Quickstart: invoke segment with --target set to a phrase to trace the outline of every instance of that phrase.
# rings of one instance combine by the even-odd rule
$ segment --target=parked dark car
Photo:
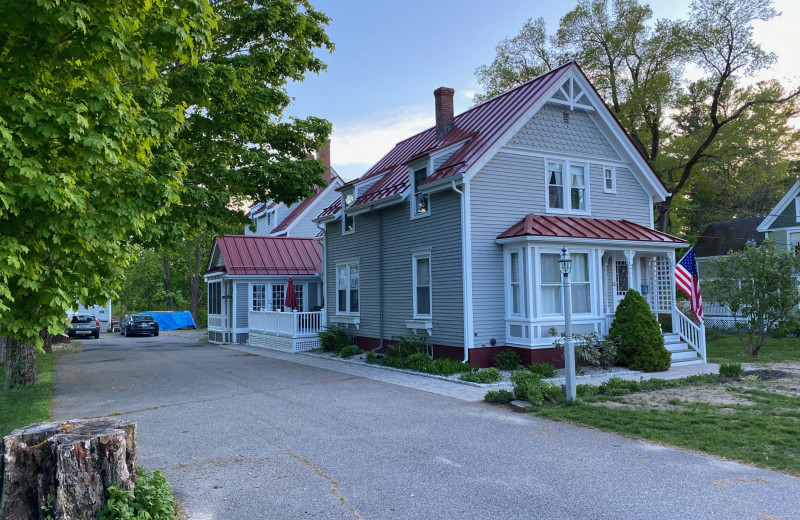
[[[126,315],[120,325],[120,334],[126,336],[149,334],[155,336],[159,336],[159,326],[157,321],[152,316],[145,314],[135,314],[131,315]]]
[[[99,339],[100,329],[100,323],[96,316],[89,314],[75,314],[69,319],[69,323],[66,327],[66,332],[70,338],[77,336],[90,335],[96,339]]]

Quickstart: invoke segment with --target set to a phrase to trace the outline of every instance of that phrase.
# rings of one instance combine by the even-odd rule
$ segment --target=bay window
[[[524,299],[525,291],[525,280],[523,250],[515,250],[510,252],[508,256],[509,292],[508,313],[512,316],[526,316]]]
[[[337,313],[344,314],[352,314],[359,313],[359,267],[358,263],[345,263],[336,266],[337,278]]]
[[[540,257],[541,275],[541,315],[554,315],[563,314],[563,306],[562,275],[559,268],[558,262],[560,255],[556,253],[542,253]],[[570,275],[572,303],[572,312],[576,314],[591,314],[591,295],[589,266],[587,253],[570,253],[572,264]]]

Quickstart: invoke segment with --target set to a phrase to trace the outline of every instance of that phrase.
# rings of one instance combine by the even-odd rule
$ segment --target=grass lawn
[[[684,399],[672,396],[658,406],[648,406],[648,400],[655,401],[658,391],[634,399],[628,396],[601,396],[586,397],[572,406],[541,408],[536,413],[545,417],[597,428],[711,454],[771,468],[788,471],[800,476],[800,395],[782,395],[773,391],[765,383],[735,382],[716,388],[720,393],[743,399],[746,404],[711,404],[685,394]],[[699,387],[694,387],[687,392],[697,392]]]
[[[23,387],[4,392],[0,389],[0,437],[3,437],[15,429],[34,423],[50,420],[50,412],[56,353],[37,355],[37,368],[40,384],[36,386]],[[0,388],[4,386],[5,372],[4,365],[0,363]]]
[[[707,340],[707,349],[708,361],[712,363],[733,362],[743,363],[764,362],[795,361],[800,361],[800,337],[790,337],[768,340],[764,347],[760,349],[758,357],[753,357],[748,354],[739,338],[731,334]]]

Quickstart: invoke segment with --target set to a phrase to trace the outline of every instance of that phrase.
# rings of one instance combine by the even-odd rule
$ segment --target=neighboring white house
[[[324,227],[325,284],[328,322],[347,329],[362,349],[381,349],[398,336],[421,334],[428,336],[435,357],[457,357],[485,367],[504,348],[514,348],[526,363],[561,359],[548,330],[564,328],[563,297],[558,262],[562,247],[570,253],[574,332],[607,332],[618,303],[631,287],[645,294],[652,310],[673,333],[664,335],[674,363],[697,363],[705,360],[705,339],[699,327],[677,309],[674,283],[675,251],[686,242],[653,229],[653,202],[665,200],[669,193],[575,62],[570,62],[456,116],[453,110],[453,89],[441,87],[434,92],[436,125],[400,142],[361,177],[340,187],[338,199],[317,216],[316,222]]]

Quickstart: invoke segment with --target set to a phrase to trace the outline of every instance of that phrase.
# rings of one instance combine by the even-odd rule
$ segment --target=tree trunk
[[[655,223],[656,230],[665,233],[669,233],[670,223],[670,217],[672,196],[668,196],[665,201],[656,204],[657,217]]]
[[[201,235],[194,243],[194,250],[187,254],[187,260],[190,276],[190,311],[196,324],[197,321],[197,309],[199,305],[200,293],[200,279],[202,267],[202,244],[206,235]]]
[[[36,369],[36,347],[31,343],[24,343],[9,336],[5,336],[6,351],[5,374],[5,384],[6,388],[13,388],[19,386],[38,384],[38,377]]]
[[[136,423],[105,418],[103,419],[71,421],[66,423],[40,423],[16,430],[2,440],[0,458],[0,519],[15,520],[49,518],[55,520],[94,518],[106,501],[106,489],[115,483],[123,490],[133,490],[137,457],[135,435]]]
[[[174,300],[171,289],[170,261],[168,256],[165,254],[162,258],[162,263],[161,268],[162,276],[166,299],[166,311],[174,311]]]
[[[43,341],[43,348],[44,352],[48,353],[52,353],[53,335],[46,329],[40,330],[40,336]]]

